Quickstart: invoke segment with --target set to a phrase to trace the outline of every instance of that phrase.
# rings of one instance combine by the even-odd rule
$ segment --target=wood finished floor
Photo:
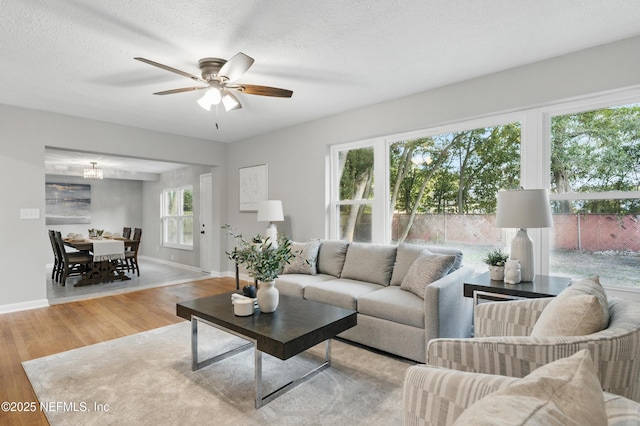
[[[0,331],[3,339],[0,348],[0,402],[38,402],[24,371],[21,362],[133,334],[185,321],[176,316],[176,303],[234,290],[236,281],[232,278],[213,278],[198,281],[75,302],[64,303],[43,308],[0,315]],[[0,411],[0,425],[48,425],[46,418],[42,412],[17,413]]]

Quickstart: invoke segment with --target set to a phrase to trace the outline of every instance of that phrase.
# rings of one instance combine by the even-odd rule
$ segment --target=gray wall
[[[183,163],[192,165],[217,166],[218,176],[226,176],[227,144],[101,122],[36,110],[0,105],[0,181],[3,187],[3,207],[0,211],[0,234],[4,243],[0,245],[0,268],[3,272],[0,282],[0,312],[47,305],[46,294],[46,265],[49,258],[50,247],[45,224],[45,174],[44,155],[46,146],[67,149]],[[32,220],[20,219],[20,208],[36,208],[40,210],[40,219]],[[216,205],[221,205],[227,193],[219,190],[224,186],[217,180],[213,196]],[[223,251],[217,247],[217,256],[214,260],[215,268],[220,271]],[[226,219],[221,212],[217,212],[217,219],[222,222]]]
[[[263,163],[269,164],[269,198],[283,200],[286,220],[279,228],[299,240],[325,236],[325,174],[327,148],[333,144],[419,129],[466,119],[549,104],[562,100],[640,84],[640,38],[637,37],[403,98],[348,112],[228,145],[61,115],[0,105],[0,178],[3,183],[7,207],[0,209],[0,231],[6,244],[0,245],[0,263],[3,273],[0,283],[0,313],[4,304],[14,309],[45,304],[45,266],[49,247],[43,215],[40,220],[19,220],[20,207],[37,207],[44,215],[44,146],[49,146],[179,162],[216,167],[214,177],[215,218],[221,223],[230,223],[246,234],[263,232],[266,224],[256,222],[256,214],[238,212],[238,168]],[[229,240],[222,239],[219,256],[220,271],[232,270],[223,253]]]
[[[46,225],[47,229],[53,229],[61,232],[64,237],[69,233],[77,233],[87,236],[89,228],[101,229],[112,233],[117,232],[121,233],[124,226],[133,227],[143,227],[142,204],[143,185],[141,181],[110,179],[88,181],[79,177],[52,175],[46,175],[45,182],[91,184],[91,224]],[[50,252],[48,263],[53,263],[53,256]]]

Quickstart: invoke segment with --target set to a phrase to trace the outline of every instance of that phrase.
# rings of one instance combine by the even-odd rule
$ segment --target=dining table
[[[81,252],[92,254],[93,260],[86,269],[82,270],[80,280],[74,286],[82,286],[99,283],[130,280],[122,266],[125,261],[125,252],[126,248],[134,246],[135,240],[120,238],[112,238],[94,239],[92,238],[74,239],[67,238],[63,239],[65,246],[73,248]]]

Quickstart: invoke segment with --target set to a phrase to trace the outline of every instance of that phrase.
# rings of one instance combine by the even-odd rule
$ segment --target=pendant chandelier
[[[103,169],[99,168],[96,168],[96,166],[97,162],[91,162],[92,167],[90,168],[85,168],[84,171],[84,178],[87,179],[103,179]]]

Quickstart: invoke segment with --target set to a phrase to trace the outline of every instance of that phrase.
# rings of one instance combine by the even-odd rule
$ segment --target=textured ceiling
[[[230,142],[349,110],[640,34],[640,2],[633,0],[437,0],[313,0],[234,1],[204,0],[103,0],[0,0],[2,23],[0,27],[0,103],[50,111],[223,142]],[[254,58],[256,63],[238,82],[279,87],[295,91],[292,99],[239,95],[245,108],[216,116],[220,129],[215,128],[216,114],[202,109],[195,103],[202,91],[155,97],[152,92],[190,86],[191,80],[133,60],[137,55],[198,75],[197,59],[210,56],[228,59],[240,50]]]

